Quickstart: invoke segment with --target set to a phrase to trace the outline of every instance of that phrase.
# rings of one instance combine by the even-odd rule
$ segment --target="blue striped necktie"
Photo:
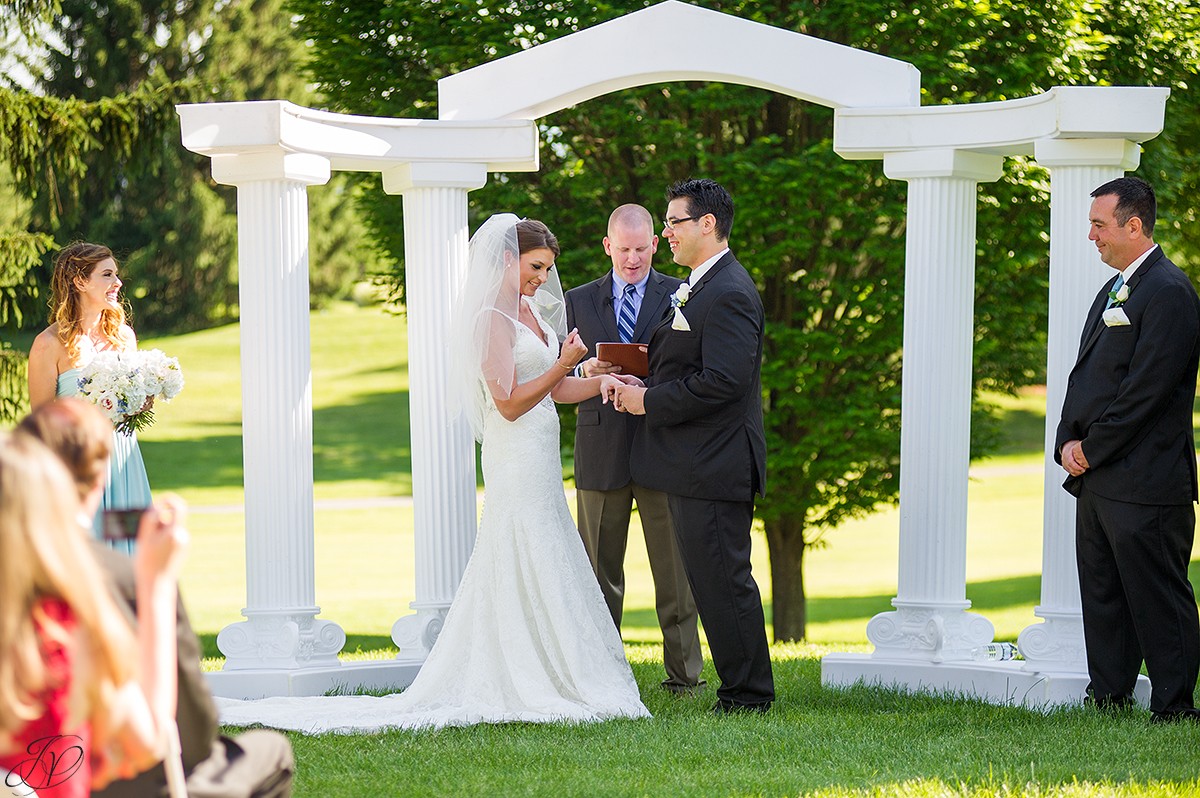
[[[622,343],[629,343],[633,340],[636,323],[636,315],[633,305],[633,297],[637,287],[631,283],[625,286],[617,321],[620,339]]]
[[[1117,278],[1109,292],[1114,294],[1119,291],[1124,283],[1123,274],[1117,276]],[[1105,308],[1106,310],[1112,307],[1116,300],[1110,296],[1107,301]]]

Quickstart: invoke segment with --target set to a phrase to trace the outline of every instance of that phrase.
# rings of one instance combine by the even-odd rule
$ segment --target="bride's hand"
[[[613,374],[612,376],[627,385],[631,385],[637,387],[645,387],[645,383],[639,378],[633,375],[625,374]]]
[[[569,371],[574,369],[576,365],[587,354],[587,346],[582,340],[575,327],[567,336],[562,345],[558,361],[561,367]]]
[[[617,390],[620,386],[626,383],[620,378],[626,375],[602,375],[600,378],[600,395],[604,404],[614,401]]]

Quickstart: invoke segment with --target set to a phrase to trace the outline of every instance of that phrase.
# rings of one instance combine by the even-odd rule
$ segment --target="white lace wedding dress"
[[[413,684],[402,693],[381,698],[356,696],[268,698],[256,701],[218,700],[222,725],[258,724],[313,733],[332,731],[353,733],[390,728],[431,728],[505,722],[580,722],[649,715],[640,698],[617,631],[608,612],[566,502],[562,484],[558,418],[552,400],[548,397],[514,422],[507,422],[492,405],[485,417],[482,454],[485,489],[484,507],[475,547],[439,638]],[[554,332],[542,322],[544,342],[524,325],[516,322],[515,358],[518,384],[529,380],[550,368],[558,353]]]

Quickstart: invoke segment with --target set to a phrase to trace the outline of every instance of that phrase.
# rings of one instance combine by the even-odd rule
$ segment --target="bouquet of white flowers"
[[[169,401],[183,389],[184,381],[178,360],[167,356],[158,349],[125,352],[109,351],[99,352],[81,371],[79,382],[79,395],[100,408],[112,421],[116,430],[127,435],[150,426],[154,420],[150,399]]]

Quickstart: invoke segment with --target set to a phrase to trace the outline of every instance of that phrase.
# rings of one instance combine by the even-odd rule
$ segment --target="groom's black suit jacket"
[[[578,408],[575,451],[575,480],[577,487],[584,490],[607,491],[623,488],[631,482],[630,459],[630,442],[641,418],[616,411],[611,403],[606,404],[597,396],[580,403]],[[568,329],[577,328],[582,339],[589,347],[586,357],[596,356],[596,343],[620,341],[613,301],[613,273],[609,271],[599,279],[565,292]],[[681,282],[651,269],[648,276],[632,342],[647,344],[651,333],[670,306],[670,297]]]
[[[691,331],[672,329],[673,314],[669,309],[652,333],[649,344],[650,375],[644,397],[646,416],[634,440],[632,456],[633,479],[636,483],[682,497],[728,501],[752,501],[755,493],[765,493],[766,449],[763,425],[760,371],[763,348],[764,308],[753,281],[731,252],[726,252],[692,288],[682,310]]]
[[[1070,375],[1053,455],[1061,465],[1061,448],[1068,440],[1080,440],[1090,468],[1080,477],[1068,477],[1063,487],[1078,497],[1083,481],[1095,495],[1135,504],[1152,505],[1189,504],[1197,499],[1196,457],[1192,420],[1200,347],[1200,299],[1188,278],[1157,247],[1130,278],[1128,300],[1121,306],[1130,320],[1130,325],[1107,327],[1101,318],[1116,276],[1097,295],[1087,315],[1077,361]]]

